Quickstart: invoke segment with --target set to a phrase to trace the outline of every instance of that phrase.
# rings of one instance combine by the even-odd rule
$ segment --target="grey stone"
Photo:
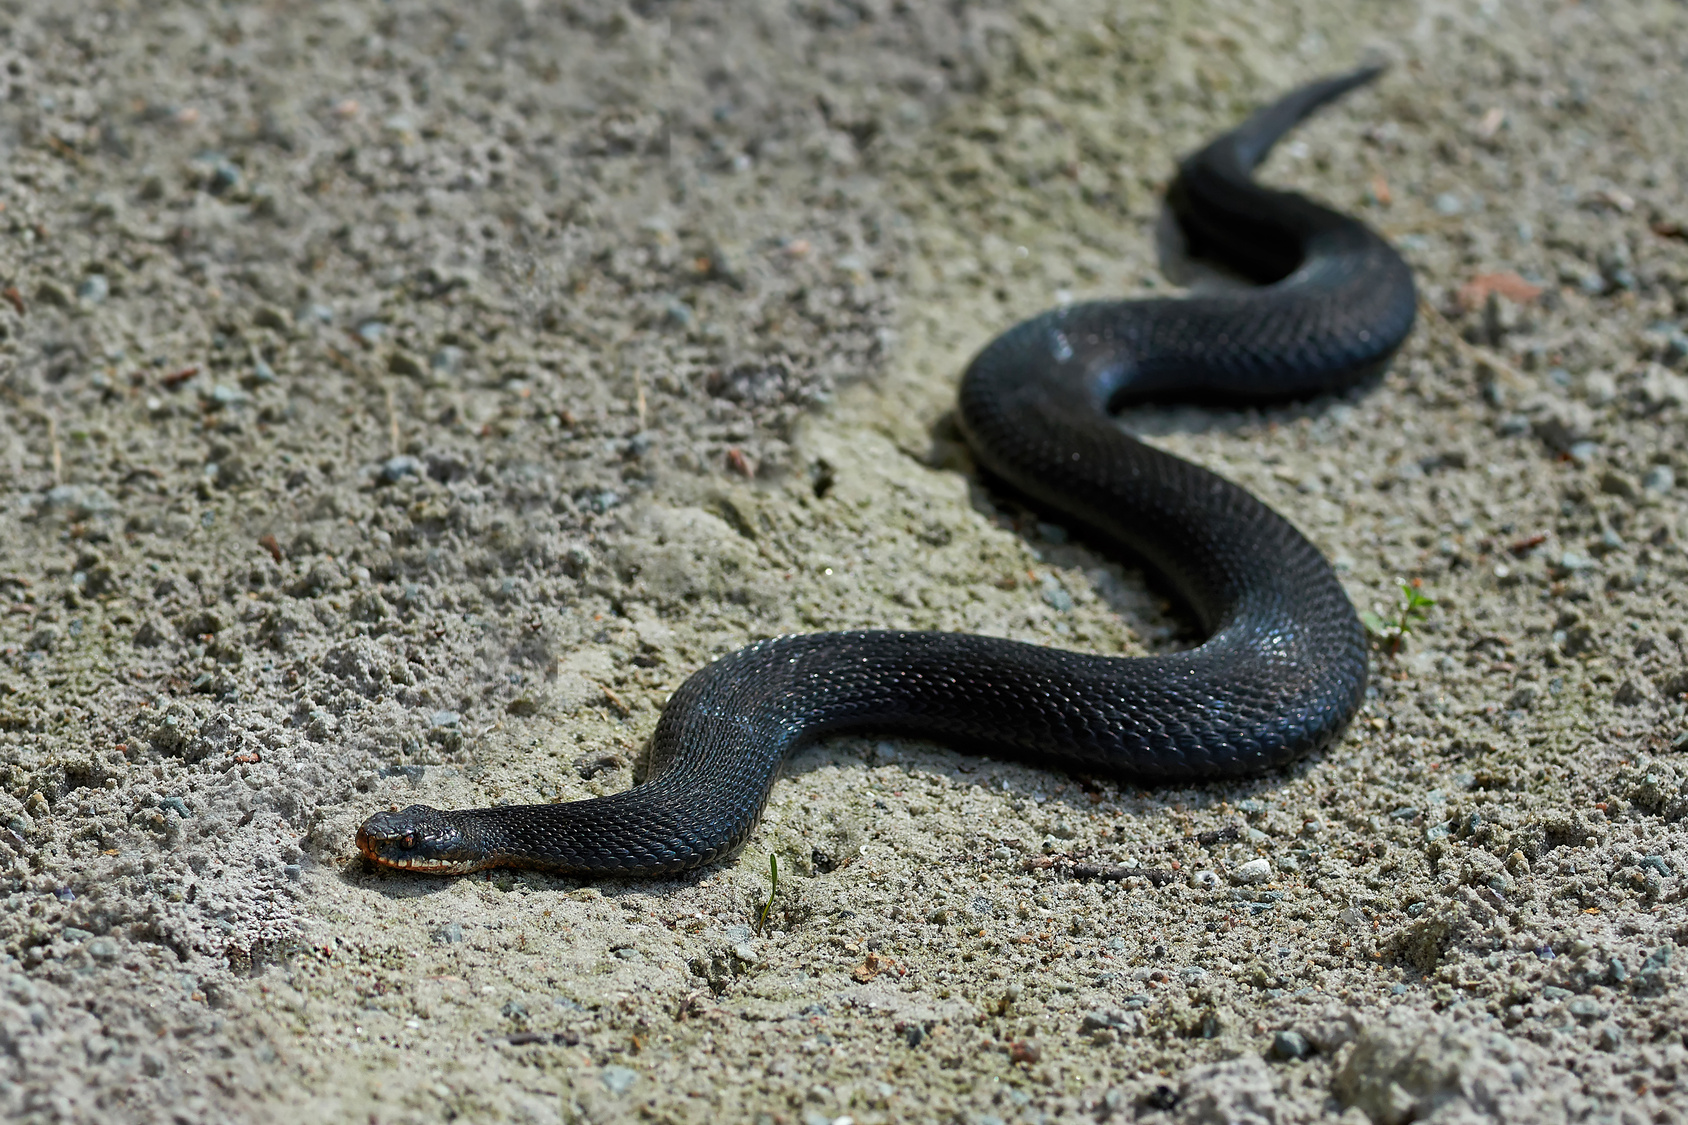
[[[1276,1125],[1293,1119],[1290,1109],[1277,1092],[1272,1073],[1262,1060],[1252,1055],[1233,1060],[1195,1067],[1188,1071],[1180,1084],[1174,1119],[1180,1125]]]
[[[1280,1030],[1273,1036],[1272,1051],[1273,1056],[1282,1060],[1303,1060],[1313,1055],[1313,1048],[1302,1034],[1293,1030]]]
[[[1629,676],[1624,679],[1614,694],[1614,702],[1620,705],[1632,706],[1649,701],[1652,697],[1651,687],[1644,678],[1636,676]]]
[[[1586,1023],[1599,1019],[1605,1014],[1603,1009],[1593,998],[1586,996],[1575,996],[1566,1005],[1566,1011],[1574,1017]]]
[[[395,483],[407,476],[419,478],[424,475],[424,466],[417,458],[405,455],[393,457],[382,463],[379,475],[382,482],[390,484]]]
[[[1273,876],[1272,863],[1265,857],[1257,857],[1240,865],[1230,872],[1230,878],[1238,884],[1253,885],[1270,881]]]
[[[1552,1066],[1539,1047],[1496,1031],[1484,1031],[1405,1011],[1395,1011],[1385,1021],[1363,1029],[1332,1085],[1342,1104],[1359,1108],[1377,1125],[1399,1125],[1418,1120],[1529,1122],[1545,1125],[1567,1125],[1581,1098],[1580,1083],[1571,1074]]]

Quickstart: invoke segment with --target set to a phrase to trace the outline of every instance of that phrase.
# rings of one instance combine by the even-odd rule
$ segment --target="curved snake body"
[[[668,702],[653,736],[646,783],[616,795],[577,802],[441,812],[420,805],[371,817],[357,834],[360,851],[379,864],[441,873],[510,865],[592,875],[656,875],[695,867],[732,854],[751,833],[783,761],[796,747],[830,732],[867,729],[930,737],[964,748],[1153,783],[1254,775],[1324,747],[1343,730],[1362,699],[1367,673],[1366,641],[1354,610],[1326,560],[1294,527],[1237,485],[1124,434],[1109,415],[1124,401],[1169,395],[1246,403],[1302,397],[1349,388],[1383,366],[1411,329],[1416,303],[1411,273],[1396,253],[1363,223],[1301,197],[1257,186],[1250,173],[1284,131],[1321,105],[1376,76],[1370,68],[1299,88],[1183,161],[1168,197],[1193,252],[1223,262],[1262,287],[1220,295],[1080,304],[1047,312],[1012,328],[982,350],[961,380],[958,421],[980,465],[991,477],[1085,531],[1095,543],[1141,558],[1175,588],[1209,636],[1195,649],[1140,659],[1087,655],[983,636],[933,632],[847,632],[777,637],[736,651],[692,675]]]

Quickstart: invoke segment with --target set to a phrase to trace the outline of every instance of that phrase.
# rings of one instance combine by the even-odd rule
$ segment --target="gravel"
[[[473,14],[425,0],[283,9],[77,3],[15,5],[0,30],[0,376],[8,395],[0,465],[0,1114],[26,1121],[694,1117],[805,1120],[1473,1121],[1676,1120],[1685,1115],[1682,981],[1688,665],[1681,614],[1688,393],[1688,95],[1667,77],[1688,50],[1679,6],[1295,7],[1259,2],[1161,11],[1099,4],[493,5]],[[1153,791],[878,736],[832,740],[794,761],[742,856],[684,880],[600,884],[514,873],[435,881],[367,871],[351,848],[356,824],[377,808],[579,799],[628,786],[663,701],[693,668],[745,642],[787,631],[858,627],[965,629],[1107,653],[1172,652],[1195,634],[1160,589],[976,480],[947,420],[956,374],[994,332],[1057,301],[1166,292],[1181,263],[1158,260],[1159,193],[1176,157],[1278,91],[1381,49],[1398,65],[1292,137],[1264,174],[1366,216],[1412,259],[1426,304],[1419,330],[1379,384],[1338,400],[1241,411],[1146,407],[1128,425],[1256,491],[1326,550],[1358,606],[1388,616],[1405,577],[1438,603],[1395,653],[1379,651],[1364,710],[1336,748],[1280,777]]]

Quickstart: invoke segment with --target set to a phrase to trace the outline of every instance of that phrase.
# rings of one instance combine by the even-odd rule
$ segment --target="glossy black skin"
[[[1283,133],[1319,106],[1376,76],[1370,68],[1297,89],[1182,162],[1168,200],[1193,249],[1260,283],[1260,288],[1215,296],[1087,303],[1050,311],[1012,328],[982,349],[961,380],[958,420],[983,472],[1106,548],[1144,560],[1176,590],[1209,635],[1189,652],[1132,659],[1079,654],[976,635],[921,632],[850,632],[779,637],[734,652],[692,675],[668,703],[653,737],[647,781],[626,793],[580,802],[444,812],[420,806],[372,817],[358,834],[359,849],[376,863],[449,873],[503,864],[590,875],[646,876],[679,872],[732,854],[751,833],[782,763],[795,748],[827,732],[869,730],[926,736],[972,750],[1154,783],[1256,775],[1315,752],[1340,735],[1362,700],[1367,674],[1367,643],[1353,608],[1324,558],[1295,528],[1245,491],[1208,471],[1136,441],[1118,428],[1110,413],[1126,401],[1147,397],[1256,402],[1302,398],[1352,387],[1382,368],[1411,330],[1417,301],[1409,268],[1381,238],[1354,218],[1254,183],[1249,174]]]

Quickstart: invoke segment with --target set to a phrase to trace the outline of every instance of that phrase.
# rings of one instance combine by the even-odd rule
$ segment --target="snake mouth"
[[[417,857],[385,856],[372,848],[364,847],[361,838],[359,844],[365,858],[378,865],[393,869],[440,875],[458,875],[470,873],[492,865],[465,861],[436,860]]]
[[[382,867],[438,875],[461,875],[492,866],[497,863],[464,847],[461,836],[455,828],[429,822],[440,816],[437,811],[421,806],[414,806],[401,812],[375,814],[356,831],[356,846],[367,860]]]

